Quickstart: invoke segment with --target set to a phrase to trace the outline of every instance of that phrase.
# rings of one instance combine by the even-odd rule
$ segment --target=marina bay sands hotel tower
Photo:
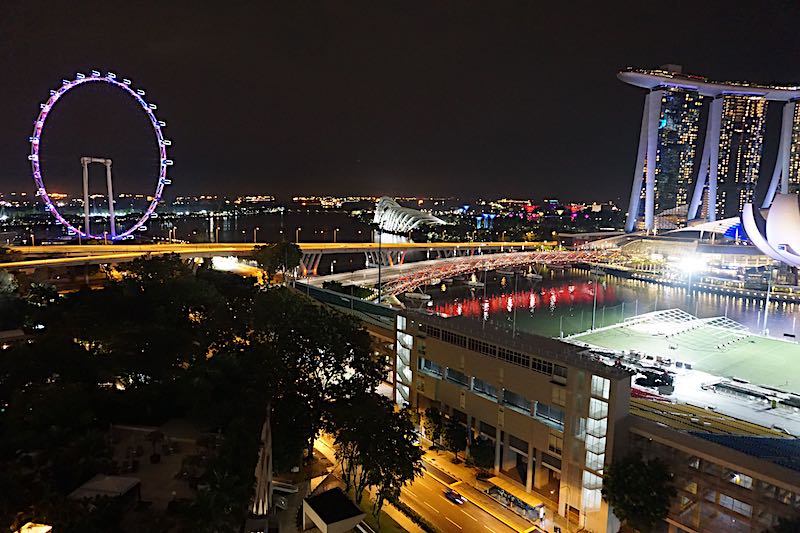
[[[702,220],[713,221],[739,215],[745,203],[753,201],[760,170],[768,102],[782,106],[779,147],[774,170],[762,205],[768,208],[779,186],[782,193],[797,192],[800,187],[800,107],[796,104],[800,96],[800,86],[773,86],[742,82],[714,82],[704,77],[683,74],[680,66],[667,65],[653,70],[628,68],[617,74],[621,81],[647,90],[644,107],[626,227],[626,231],[670,229]],[[707,115],[702,152],[698,155],[701,118],[705,106]]]

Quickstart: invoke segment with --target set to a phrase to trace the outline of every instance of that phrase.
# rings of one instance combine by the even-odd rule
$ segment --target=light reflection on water
[[[568,335],[589,329],[592,325],[594,302],[594,279],[584,271],[572,269],[564,272],[544,271],[545,277],[542,281],[529,280],[523,276],[503,275],[488,272],[484,298],[484,289],[456,284],[442,287],[430,287],[426,290],[433,298],[430,310],[450,316],[460,316],[477,320],[481,317],[495,323],[511,327],[515,323],[517,329],[549,336]],[[651,311],[678,308],[701,318],[726,316],[746,326],[753,332],[761,332],[764,327],[764,300],[737,297],[697,291],[688,292],[686,288],[671,287],[611,276],[600,276],[596,307],[594,315],[595,327],[601,327],[620,322],[624,318]],[[770,302],[767,323],[769,334],[775,337],[796,333],[796,318],[800,310],[798,303]]]

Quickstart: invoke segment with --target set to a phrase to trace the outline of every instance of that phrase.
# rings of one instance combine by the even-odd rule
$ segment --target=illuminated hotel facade
[[[692,177],[702,104],[702,98],[695,92],[673,89],[665,91],[661,99],[661,108],[658,139],[657,160],[655,172],[655,182],[654,205],[655,213],[686,205],[691,191]]]
[[[738,215],[745,203],[753,200],[760,170],[768,102],[783,105],[779,147],[775,166],[763,204],[769,206],[776,192],[797,192],[800,187],[800,119],[796,103],[800,95],[800,86],[771,86],[737,82],[715,82],[700,76],[683,75],[678,66],[667,66],[662,69],[649,70],[629,68],[618,73],[618,78],[626,83],[647,89],[626,226],[627,231],[655,229],[655,215],[659,212],[679,208],[687,209],[686,221],[705,219],[711,221]],[[700,111],[705,101],[709,101],[702,153],[698,156]]]
[[[767,101],[761,97],[733,95],[723,99],[722,119],[719,138],[719,157],[718,186],[716,204],[716,211],[718,218],[728,218],[736,216],[741,212],[745,203],[752,202],[759,175],[766,121]]]

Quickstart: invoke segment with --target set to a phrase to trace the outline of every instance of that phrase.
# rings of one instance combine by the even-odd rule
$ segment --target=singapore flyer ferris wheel
[[[41,198],[46,210],[61,224],[73,233],[89,239],[104,239],[108,237],[105,233],[101,235],[92,232],[90,226],[87,166],[92,163],[100,163],[106,166],[108,193],[108,205],[110,224],[110,239],[114,241],[133,237],[134,233],[141,228],[153,213],[161,200],[165,185],[172,183],[167,177],[167,168],[174,163],[167,156],[167,147],[171,145],[170,141],[164,138],[162,129],[167,123],[157,119],[155,113],[157,106],[144,100],[145,90],[131,88],[132,82],[128,79],[118,79],[116,74],[109,72],[104,75],[95,70],[89,75],[78,73],[74,79],[64,79],[58,89],[50,91],[50,97],[46,103],[40,104],[40,112],[34,124],[33,135],[29,138],[31,149],[28,159],[31,161],[33,177],[36,185],[36,195]],[[76,228],[58,210],[47,191],[40,163],[40,145],[48,116],[58,100],[68,92],[81,86],[92,84],[105,84],[121,90],[133,98],[149,118],[156,138],[159,162],[155,190],[148,206],[140,218],[128,228],[118,229],[115,222],[111,170],[111,159],[84,156],[80,158],[84,173],[84,225]]]

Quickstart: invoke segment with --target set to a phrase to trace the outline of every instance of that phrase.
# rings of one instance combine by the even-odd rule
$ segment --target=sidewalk
[[[555,525],[560,527],[563,533],[567,533],[573,530],[568,524],[566,518],[560,516],[551,503],[546,501],[539,495],[535,493],[527,493],[522,489],[513,490],[513,494],[532,506],[544,503],[546,510],[544,523],[535,522],[515,512],[489,496],[484,492],[493,484],[491,480],[483,481],[477,479],[477,469],[466,465],[463,461],[458,464],[453,464],[454,453],[442,450],[432,451],[426,448],[423,460],[429,463],[458,481],[450,486],[463,493],[487,512],[521,533],[534,531],[538,528],[549,533],[553,531]],[[501,480],[502,489],[511,483],[501,478],[491,478]],[[493,507],[507,511],[499,516],[497,512],[492,510]]]

